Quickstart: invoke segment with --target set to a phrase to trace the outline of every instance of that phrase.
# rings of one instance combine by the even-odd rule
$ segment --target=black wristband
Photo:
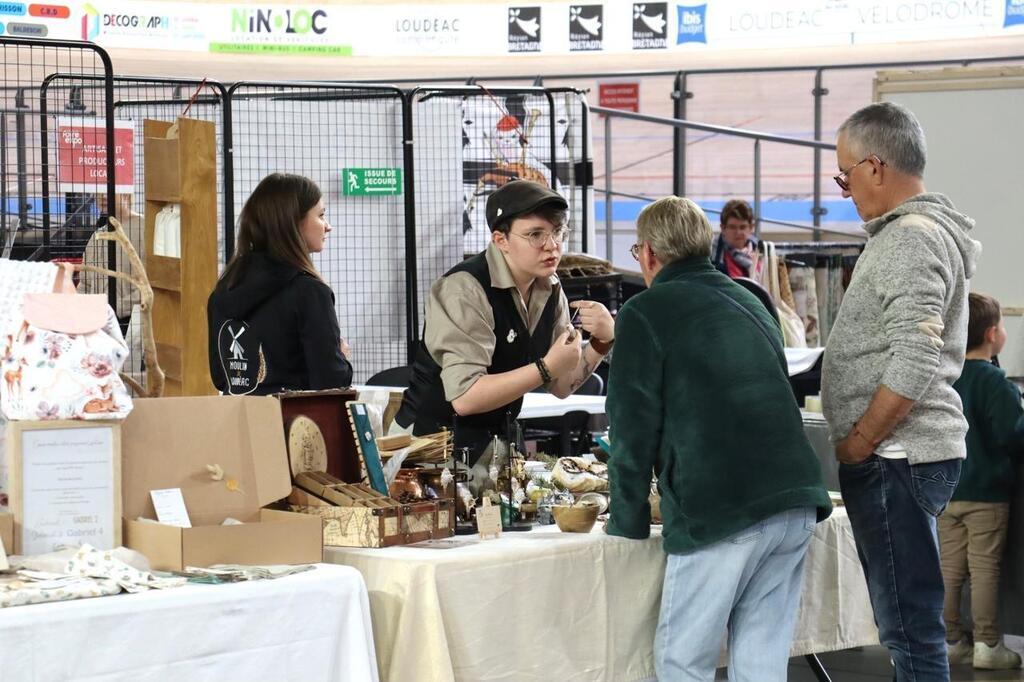
[[[542,381],[542,383],[546,385],[552,381],[552,376],[543,360],[544,359],[538,359],[534,362],[539,371]]]

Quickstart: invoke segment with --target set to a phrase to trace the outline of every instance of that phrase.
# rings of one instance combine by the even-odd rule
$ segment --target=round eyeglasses
[[[526,234],[510,233],[515,236],[525,239],[536,249],[542,249],[547,246],[550,239],[556,247],[561,245],[568,237],[570,230],[568,227],[559,227],[551,231],[543,230],[532,230]]]

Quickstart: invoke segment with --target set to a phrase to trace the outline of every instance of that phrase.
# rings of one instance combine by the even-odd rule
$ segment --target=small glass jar
[[[538,525],[551,525],[554,521],[552,514],[553,496],[549,493],[540,498],[537,504],[537,518],[536,518]]]

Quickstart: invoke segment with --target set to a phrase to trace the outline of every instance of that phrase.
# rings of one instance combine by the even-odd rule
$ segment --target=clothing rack
[[[777,242],[770,240],[759,240],[756,249],[763,254],[768,254],[767,244],[772,244],[779,260],[773,261],[765,256],[765,263],[752,278],[767,287],[765,281],[778,281],[778,290],[771,293],[779,312],[787,345],[801,347],[806,341],[815,346],[824,345],[838,314],[845,288],[845,283],[854,263],[862,252],[867,241],[829,241]],[[784,277],[778,272],[770,272],[776,263],[787,268]],[[803,335],[797,330],[802,323]]]
[[[778,242],[763,239],[758,242],[758,249],[762,251],[761,246],[767,241],[771,241],[777,251],[788,251],[801,253],[814,252],[822,252],[833,250],[842,250],[857,249],[862,251],[866,242],[862,241],[852,242],[822,241],[792,242]],[[780,256],[787,264],[808,267],[813,267],[813,264],[809,264],[790,256]],[[825,255],[824,252],[818,255]]]

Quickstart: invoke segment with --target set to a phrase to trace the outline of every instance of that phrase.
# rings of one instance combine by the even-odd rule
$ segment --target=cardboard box
[[[7,513],[0,513],[0,541],[2,541],[6,554],[10,555],[14,553],[13,547],[14,545],[14,519],[13,514]]]
[[[262,508],[289,495],[291,484],[279,402],[273,397],[219,396],[139,399],[122,429],[124,459],[122,472],[125,545],[146,555],[155,569],[171,570],[222,563],[251,565],[313,563],[322,561],[322,521],[317,517]],[[156,519],[149,491],[168,488],[181,488],[193,528],[181,528],[136,520],[140,517]],[[213,480],[206,465],[220,465],[224,479]],[[228,517],[244,522],[240,525],[219,525]],[[234,492],[227,484],[235,481]]]

